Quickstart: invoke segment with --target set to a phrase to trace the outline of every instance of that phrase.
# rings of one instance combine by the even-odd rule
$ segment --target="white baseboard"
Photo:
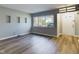
[[[14,36],[4,37],[6,38],[1,38],[0,40],[4,40],[10,38],[16,37],[18,35],[12,35]]]
[[[21,35],[26,35],[30,33],[24,33],[22,34],[18,34]]]
[[[12,35],[14,36],[4,37],[6,38],[1,38],[0,40],[3,40],[15,37],[19,36],[17,35]],[[18,34],[21,35],[25,35],[30,33],[24,33],[22,34]]]

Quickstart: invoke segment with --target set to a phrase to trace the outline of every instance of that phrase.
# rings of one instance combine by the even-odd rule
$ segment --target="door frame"
[[[59,13],[57,14],[57,36],[59,36],[60,34],[62,34],[62,24],[59,24],[62,23],[61,16],[63,13]],[[75,14],[77,14],[78,13],[78,11],[74,11],[75,12]],[[75,15],[75,20],[76,20],[77,15]],[[66,12],[66,13],[70,13],[70,12]],[[76,24],[76,22],[74,22]],[[59,23],[59,22],[61,22]],[[75,32],[77,32],[75,31]],[[60,18],[60,19],[59,18]],[[76,25],[75,25],[76,26]],[[76,28],[75,29],[76,29]],[[74,34],[75,35],[75,34]]]

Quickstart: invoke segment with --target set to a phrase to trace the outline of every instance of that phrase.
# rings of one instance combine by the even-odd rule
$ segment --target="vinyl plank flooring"
[[[60,39],[58,41],[51,39],[48,37],[41,36],[32,34],[28,34],[30,35],[26,35],[18,37],[8,39],[4,40],[1,40],[0,43],[0,54],[50,54],[63,53],[79,53],[79,52],[77,52],[78,50],[76,46],[76,42],[75,44],[76,41],[73,41],[76,39],[73,40],[69,38],[70,39],[67,39],[68,35],[66,38],[62,37],[60,37]]]
[[[0,53],[9,54],[25,54],[29,53],[27,54],[34,53],[34,54],[41,53],[54,53],[52,49],[56,50],[55,49],[51,47],[55,47],[53,42],[49,41],[49,39],[50,38],[36,35],[25,35],[27,36],[23,36],[10,39],[2,40],[0,42]]]

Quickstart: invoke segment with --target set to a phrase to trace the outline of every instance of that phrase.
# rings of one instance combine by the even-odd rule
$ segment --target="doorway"
[[[57,27],[58,35],[62,33],[62,34],[75,35],[75,21],[77,12],[68,12],[64,13],[61,13],[57,14]]]

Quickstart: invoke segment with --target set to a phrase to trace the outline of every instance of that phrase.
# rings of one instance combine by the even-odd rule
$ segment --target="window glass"
[[[53,27],[54,25],[54,16],[52,15],[48,15],[46,16],[41,16],[35,17],[33,18],[34,22],[34,26],[37,27]]]
[[[46,21],[47,27],[53,27],[54,25],[54,16],[50,15],[51,16],[46,16]]]
[[[33,25],[34,27],[38,27],[38,17],[34,17],[34,19],[33,17],[34,21]]]

